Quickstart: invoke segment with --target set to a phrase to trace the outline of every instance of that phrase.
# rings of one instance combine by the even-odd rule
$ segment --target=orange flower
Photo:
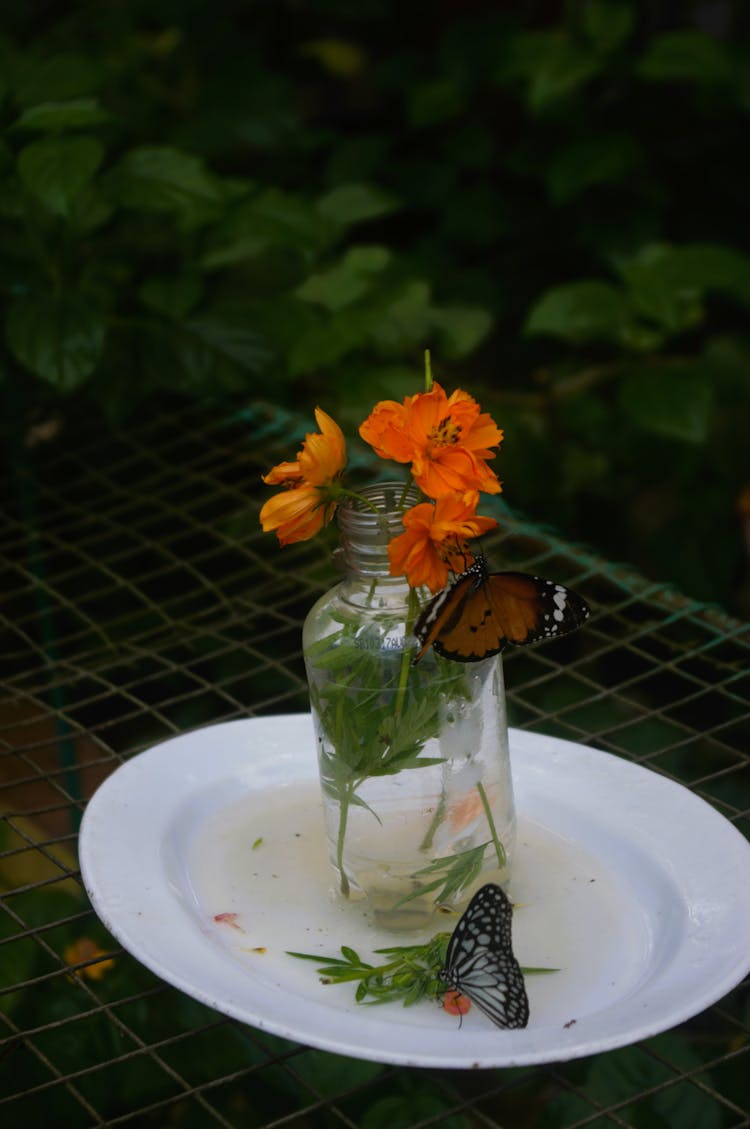
[[[478,516],[475,511],[480,497],[477,490],[463,493],[445,494],[434,502],[419,503],[406,512],[403,517],[405,532],[392,539],[388,547],[391,576],[405,575],[412,587],[426,585],[433,594],[445,586],[459,557],[461,570],[472,563],[473,557],[466,545],[467,541],[483,534],[496,527],[497,523],[494,518]]]
[[[77,965],[89,961],[84,967],[75,969],[75,975],[93,980],[99,980],[109,971],[114,968],[115,962],[113,958],[97,959],[104,956],[105,952],[94,940],[88,937],[81,937],[67,946],[64,951],[63,958],[68,965]]]
[[[450,989],[445,994],[443,998],[443,1007],[449,1014],[462,1016],[470,1010],[471,1006],[471,1000],[466,996],[461,994],[454,989]]]
[[[481,413],[480,404],[459,388],[448,397],[436,381],[429,392],[407,396],[402,404],[389,400],[379,402],[359,429],[361,437],[372,446],[380,457],[411,464],[412,477],[424,493],[436,499],[449,492],[481,491],[494,494],[501,491],[501,485],[493,471],[487,465],[486,460],[494,457],[493,449],[502,441],[503,435],[488,413]]]
[[[280,545],[285,545],[311,538],[332,518],[336,508],[336,482],[341,475],[346,462],[346,448],[343,433],[334,420],[317,406],[314,414],[321,433],[307,434],[296,461],[280,463],[262,478],[265,483],[271,485],[283,485],[286,489],[267,500],[259,513],[263,531],[276,531]]]

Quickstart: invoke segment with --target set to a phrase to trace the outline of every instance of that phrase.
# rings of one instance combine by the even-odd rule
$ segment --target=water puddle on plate
[[[438,917],[437,924],[421,934],[387,933],[375,925],[361,904],[343,904],[333,897],[317,780],[248,791],[238,798],[236,788],[227,781],[203,807],[204,819],[196,825],[191,807],[176,817],[167,840],[164,862],[174,891],[188,907],[199,927],[237,963],[238,995],[245,977],[258,978],[346,1011],[357,1010],[352,985],[325,986],[319,982],[314,964],[288,957],[287,950],[333,955],[345,943],[370,960],[374,949],[420,942],[439,929],[452,930],[456,917]],[[513,933],[515,953],[522,965],[557,968],[553,974],[526,976],[531,1012],[530,1026],[565,1023],[599,1011],[630,994],[651,972],[659,951],[658,925],[652,908],[644,904],[625,863],[616,864],[521,812],[519,816],[517,851],[509,894],[516,905]],[[435,1025],[448,1019],[430,1000],[411,1009],[389,1004],[377,1011],[399,1023]],[[489,1022],[474,1010],[464,1022],[486,1026]]]

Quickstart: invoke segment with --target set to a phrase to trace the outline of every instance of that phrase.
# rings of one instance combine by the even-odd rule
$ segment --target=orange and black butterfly
[[[509,646],[528,645],[563,635],[581,626],[590,615],[589,607],[583,599],[571,590],[553,581],[517,572],[488,573],[483,558],[476,558],[473,564],[427,603],[417,621],[414,629],[421,648],[412,663],[419,662],[431,644],[440,655],[459,662],[474,662],[499,653]]]

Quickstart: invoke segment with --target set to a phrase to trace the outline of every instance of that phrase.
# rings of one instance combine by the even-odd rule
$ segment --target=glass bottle
[[[390,929],[417,929],[428,923],[439,905],[461,910],[478,887],[488,881],[508,883],[515,837],[515,810],[510,769],[503,674],[500,656],[465,664],[441,657],[431,648],[416,665],[411,665],[417,649],[412,627],[429,593],[412,591],[404,578],[389,575],[388,541],[403,531],[402,512],[420,499],[398,483],[382,483],[360,491],[372,507],[351,499],[338,508],[345,578],[315,603],[304,624],[303,645],[317,746],[326,832],[339,895],[351,899],[366,899],[378,923]]]

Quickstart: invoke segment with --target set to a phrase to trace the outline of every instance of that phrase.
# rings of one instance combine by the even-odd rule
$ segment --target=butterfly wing
[[[516,572],[499,572],[487,576],[484,586],[496,630],[508,645],[528,645],[565,634],[582,625],[590,614],[588,604],[573,591],[551,580]]]
[[[476,893],[457,925],[448,945],[445,965],[439,976],[458,992],[469,997],[497,1026],[505,1029],[522,1028],[528,1024],[529,1008],[523,975],[512,950],[512,907],[502,888],[488,883]]]
[[[528,645],[568,633],[581,625],[589,617],[589,608],[583,599],[571,590],[550,580],[518,572],[487,573],[479,560],[428,603],[417,622],[415,631],[421,646],[414,662],[418,662],[431,644],[442,656],[461,662],[475,662],[499,653],[509,645]]]
[[[463,624],[476,617],[477,613],[474,603],[477,591],[481,589],[482,579],[486,574],[483,569],[472,566],[429,601],[418,618],[414,630],[415,634],[420,644],[420,650],[412,662],[416,664],[432,644],[440,654],[452,657],[443,647],[442,638],[452,639],[464,631]],[[469,658],[462,658],[458,661],[470,661]]]

